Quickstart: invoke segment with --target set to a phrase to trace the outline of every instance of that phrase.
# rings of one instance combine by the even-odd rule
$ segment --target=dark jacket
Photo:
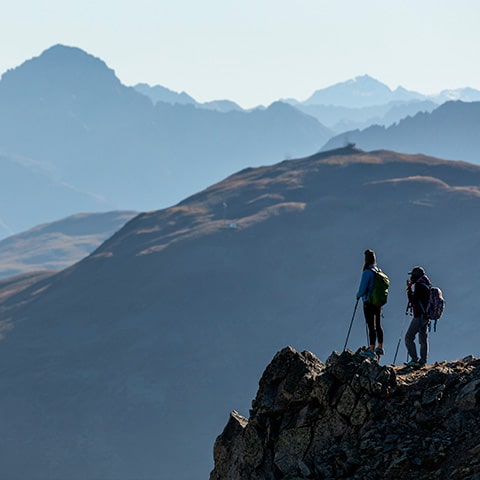
[[[430,281],[426,275],[423,276],[410,286],[407,290],[408,299],[412,307],[414,317],[419,317],[425,314],[426,312],[430,297],[430,288],[431,284]]]

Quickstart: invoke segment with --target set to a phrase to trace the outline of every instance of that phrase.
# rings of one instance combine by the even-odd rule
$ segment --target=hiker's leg
[[[374,352],[376,340],[375,323],[375,318],[373,305],[365,301],[364,306],[364,314],[368,329],[369,341],[369,347],[371,352]]]
[[[409,355],[413,361],[418,361],[417,351],[415,343],[415,337],[418,332],[420,324],[421,319],[417,317],[414,317],[411,322],[405,336],[405,344]]]
[[[383,348],[383,340],[384,334],[383,329],[381,325],[381,307],[377,306],[379,307],[374,307],[375,309],[375,329],[379,348]]]
[[[427,363],[428,347],[428,332],[427,334],[428,326],[428,321],[427,321],[419,327],[419,332],[420,356],[420,363],[425,364]]]

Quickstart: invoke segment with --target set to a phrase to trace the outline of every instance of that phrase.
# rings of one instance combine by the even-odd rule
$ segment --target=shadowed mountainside
[[[0,278],[41,270],[61,270],[77,262],[90,253],[125,224],[138,213],[129,211],[112,212],[91,214],[79,214],[53,222],[41,225],[22,233],[14,235],[0,241]]]
[[[52,276],[57,272],[54,271],[39,271],[35,272],[31,272],[14,276],[9,278],[0,280],[0,302],[4,302],[11,296],[18,296],[22,291],[43,280]],[[5,326],[5,323],[1,324]],[[3,339],[3,333],[1,338]]]
[[[12,480],[45,478],[143,480],[159,477],[181,480],[206,478],[211,468],[211,446],[232,406],[247,410],[256,388],[255,381],[272,355],[286,344],[313,351],[322,359],[343,345],[352,313],[365,248],[376,249],[380,266],[389,274],[392,283],[389,301],[384,310],[386,362],[391,362],[403,320],[406,302],[404,287],[408,270],[415,264],[423,264],[432,281],[443,289],[448,306],[432,342],[430,361],[459,358],[478,351],[477,319],[480,313],[476,286],[480,275],[472,263],[479,249],[480,166],[385,151],[367,152],[346,148],[266,167],[244,170],[168,209],[140,214],[86,259],[15,294],[11,292],[0,305],[0,321],[5,337],[0,344],[0,471]],[[364,322],[358,313],[349,345],[365,344]]]

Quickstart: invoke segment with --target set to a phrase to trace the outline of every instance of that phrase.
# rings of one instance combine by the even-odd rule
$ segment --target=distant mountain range
[[[232,101],[228,100],[218,100],[201,103],[197,102],[194,98],[184,92],[179,93],[158,85],[152,87],[145,83],[141,83],[134,86],[135,90],[150,98],[154,104],[159,102],[173,104],[194,105],[201,108],[223,112],[234,111],[242,111],[243,109],[239,105]]]
[[[57,45],[3,75],[0,82],[0,152],[5,158],[25,158],[23,168],[49,171],[50,178],[76,192],[77,198],[70,194],[61,196],[57,187],[58,216],[51,218],[51,210],[23,209],[22,220],[31,226],[78,212],[120,209],[149,210],[169,205],[241,168],[277,162],[284,158],[307,154],[320,148],[332,134],[315,119],[286,104],[276,103],[267,108],[251,112],[235,111],[223,113],[188,105],[160,103],[156,105],[134,89],[124,86],[105,63],[77,48]],[[42,198],[33,184],[28,197]],[[0,163],[0,175],[4,178],[3,167]],[[9,215],[2,212],[0,218]]]
[[[331,86],[317,91],[304,101],[290,100],[289,102],[300,110],[315,117],[324,125],[338,133],[344,132],[348,130],[366,128],[372,125],[381,125],[387,127],[409,116],[413,116],[421,112],[430,112],[443,103],[453,100],[461,100],[467,102],[480,101],[480,91],[468,87],[464,88],[445,90],[436,95],[427,95],[400,87],[393,90],[383,83],[368,75],[364,75]]]
[[[471,89],[449,90],[434,98],[400,88],[394,90],[367,75],[317,91],[307,101],[287,100],[246,111],[228,99],[199,103],[185,92],[178,93],[164,87],[139,84],[134,88],[123,85],[112,70],[101,60],[75,47],[57,45],[45,50],[42,54],[3,74],[0,81],[0,175],[4,182],[0,215],[0,238],[80,212],[123,210],[148,211],[168,206],[242,168],[272,164],[284,159],[308,155],[322,149],[335,134],[376,124],[388,126],[421,112],[435,112],[438,101],[452,97],[473,100],[480,95],[478,91]],[[416,130],[415,135],[425,139],[420,149],[402,141],[397,150],[431,153],[443,157],[476,161],[474,151],[466,151],[467,156],[457,155],[458,147],[449,145],[450,133],[444,132],[440,140]],[[465,118],[455,119],[455,131],[470,131]],[[36,208],[32,208],[25,198],[34,198]]]
[[[139,83],[133,87],[140,93],[150,98],[154,104],[160,102],[172,104],[191,105],[197,105],[198,103],[196,100],[185,92],[179,93],[169,89],[160,85],[153,86],[153,87],[145,83]]]
[[[413,116],[421,112],[431,112],[440,105],[448,101],[459,100],[467,102],[480,101],[480,91],[468,87],[464,88],[445,90],[435,95],[427,95],[400,87],[393,90],[383,83],[367,75],[363,75],[316,91],[308,98],[302,102],[292,99],[286,101],[306,113],[315,117],[323,124],[337,133],[341,133],[349,130],[366,128],[373,125],[379,125],[387,127],[409,116]]]
[[[402,87],[398,87],[394,90],[390,89],[387,85],[368,75],[364,75],[315,91],[310,97],[303,101],[291,98],[281,99],[281,101],[297,106],[307,107],[312,106],[337,107],[344,107],[348,109],[361,109],[369,107],[378,107],[393,104],[408,104],[414,102],[431,102],[437,106],[448,101],[459,100],[467,102],[480,101],[480,91],[469,87],[454,89],[446,89],[437,94],[430,95],[408,90]],[[136,90],[150,98],[154,103],[161,102],[175,104],[191,104],[201,107],[215,102],[200,103],[185,92],[179,93],[159,85],[151,86],[143,82],[134,86]],[[236,103],[230,102],[235,109],[242,109]]]
[[[112,212],[91,214],[79,214],[50,223],[41,225],[27,231],[6,238],[0,241],[0,279],[10,276],[44,270],[62,270],[77,262],[94,251],[97,247],[118,230],[129,220],[138,213],[129,211]]]
[[[412,116],[420,112],[430,112],[443,103],[454,100],[459,100],[467,102],[480,101],[480,91],[468,87],[464,88],[446,90],[434,95],[428,95],[398,87],[394,90],[390,89],[387,85],[367,75],[363,75],[316,91],[307,100],[285,99],[281,100],[318,119],[321,123],[337,133],[357,128],[365,128],[374,124],[388,126],[408,116]],[[200,103],[184,92],[178,93],[161,86],[150,87],[146,84],[138,84],[134,88],[141,93],[148,96],[154,103],[159,102],[195,105],[200,108],[212,108],[220,111],[241,110],[239,106],[233,102],[227,101],[219,101],[204,103]]]
[[[425,100],[425,96],[416,92],[410,91],[400,87],[392,91],[388,86],[377,80],[367,75],[363,75],[316,91],[307,99],[302,103],[305,105],[331,105],[355,108],[359,108],[387,104],[393,102],[399,102]]]
[[[469,87],[454,89],[447,89],[443,90],[438,94],[430,95],[408,90],[402,87],[397,87],[394,91],[386,85],[368,75],[363,75],[347,81],[338,83],[329,87],[318,90],[302,103],[305,105],[332,105],[353,108],[358,108],[382,105],[397,102],[428,101],[432,101],[438,104],[453,100],[474,101],[480,101],[480,91]]]
[[[408,117],[387,128],[379,126],[372,126],[364,130],[349,131],[334,137],[327,142],[322,150],[328,150],[342,146],[350,142],[354,143],[360,148],[369,150],[378,149],[389,149],[409,153],[421,153],[454,160],[463,160],[479,164],[480,160],[480,109],[480,102],[467,103],[453,100],[442,105],[430,113],[420,113],[412,117]]]
[[[471,262],[478,254],[480,231],[477,227],[480,204],[480,166],[385,151],[365,152],[349,147],[260,168],[247,168],[170,208],[138,215],[88,257],[62,272],[42,278],[29,276],[0,282],[0,324],[3,337],[0,350],[0,461],[2,476],[14,480],[114,478],[118,480],[169,478],[180,480],[207,478],[212,465],[211,449],[233,406],[247,411],[257,388],[256,381],[273,354],[285,345],[313,351],[322,359],[343,346],[352,314],[365,248],[375,248],[380,266],[391,278],[389,301],[384,310],[386,363],[391,363],[405,316],[405,280],[412,265],[423,264],[434,284],[441,286],[448,303],[436,334],[431,334],[431,362],[478,354],[477,319],[480,315],[478,295],[479,272]],[[349,340],[352,348],[365,344],[364,320],[358,311]],[[405,353],[402,346],[398,358],[403,360]]]
[[[357,108],[329,105],[309,105],[297,104],[296,108],[318,119],[323,119],[323,123],[336,133],[341,133],[348,130],[366,128],[373,125],[388,126],[399,121],[408,116],[413,116],[420,112],[430,112],[439,107],[438,104],[428,100],[417,100],[419,101],[399,102],[391,102],[381,105],[361,107]]]

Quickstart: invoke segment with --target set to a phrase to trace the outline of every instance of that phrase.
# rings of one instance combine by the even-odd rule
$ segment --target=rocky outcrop
[[[451,479],[480,480],[480,414],[480,360],[470,357],[451,363],[440,363],[415,371],[405,368],[385,366],[347,350],[341,354],[334,352],[324,364],[308,351],[298,352],[289,346],[278,353],[263,374],[248,420],[233,411],[223,433],[217,438],[214,448],[215,467],[209,480],[344,479],[374,480],[393,479]]]

